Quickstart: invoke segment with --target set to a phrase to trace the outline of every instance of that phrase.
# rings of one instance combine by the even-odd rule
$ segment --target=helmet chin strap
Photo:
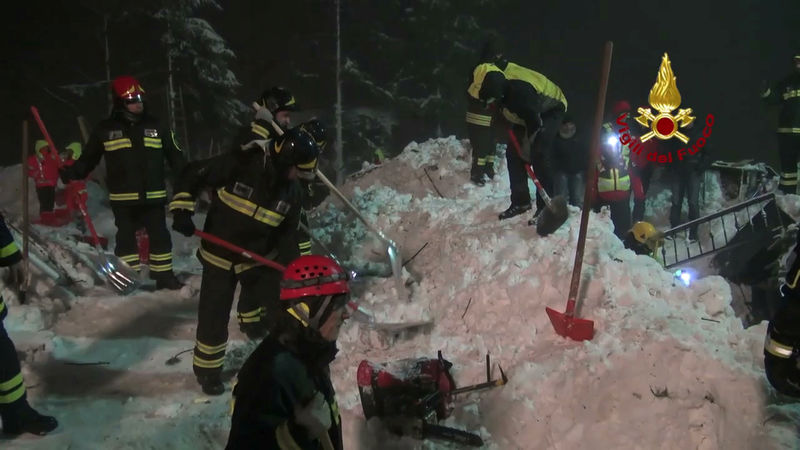
[[[331,301],[333,297],[332,295],[327,295],[324,299],[321,306],[313,317],[309,317],[309,315],[301,308],[296,305],[292,306],[291,309],[310,326],[315,329],[319,330],[319,323],[323,315]]]

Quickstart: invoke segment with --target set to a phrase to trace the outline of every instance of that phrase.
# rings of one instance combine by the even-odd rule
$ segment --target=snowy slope
[[[527,223],[527,215],[499,223],[496,214],[508,206],[508,185],[502,161],[495,181],[479,188],[468,183],[469,148],[453,137],[409,145],[398,157],[355,176],[342,188],[367,218],[397,243],[405,260],[423,248],[405,267],[406,292],[396,292],[393,279],[366,277],[353,286],[360,302],[384,321],[430,318],[437,323],[430,331],[385,337],[351,322],[338,342],[341,350],[332,367],[348,449],[400,448],[443,448],[441,443],[389,438],[377,423],[364,421],[354,377],[361,359],[381,362],[410,357],[434,356],[439,349],[453,364],[457,382],[464,385],[484,381],[484,356],[488,351],[510,377],[508,386],[459,398],[450,425],[479,432],[493,449],[647,448],[750,449],[796,448],[800,405],[774,394],[763,376],[762,347],[766,323],[744,330],[732,311],[730,287],[722,278],[711,276],[684,287],[654,261],[627,251],[613,235],[610,218],[603,212],[590,218],[582,280],[580,316],[595,320],[596,337],[587,343],[568,342],[555,334],[544,311],[545,305],[564,311],[578,233],[579,209],[571,208],[569,221],[553,235],[541,239]],[[207,400],[195,385],[188,353],[174,366],[163,364],[171,355],[192,347],[197,296],[190,288],[181,293],[141,293],[122,299],[101,286],[71,301],[45,325],[40,311],[59,294],[46,288],[30,305],[18,306],[13,300],[7,326],[25,358],[24,371],[34,405],[57,416],[64,426],[47,438],[26,437],[0,444],[1,448],[145,449],[222,448],[229,426],[228,395]],[[312,215],[314,233],[352,269],[363,274],[387,271],[385,247],[334,199],[329,199]],[[177,263],[186,273],[200,273],[191,252],[196,241],[175,236]],[[225,367],[239,365],[250,348],[231,321],[231,351]],[[13,211],[15,196],[4,194],[19,183],[1,172],[0,206]],[[99,214],[106,234],[114,231],[110,216]],[[67,361],[108,363],[88,366],[66,365]],[[192,274],[190,283],[196,291],[200,278]],[[663,209],[651,203],[647,212]]]

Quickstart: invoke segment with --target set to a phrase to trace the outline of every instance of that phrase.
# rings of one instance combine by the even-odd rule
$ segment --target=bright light
[[[614,136],[609,136],[607,139],[607,144],[610,145],[615,145],[616,141],[617,143],[617,138]]]
[[[674,278],[679,279],[684,285],[688,287],[691,283],[693,277],[692,273],[686,270],[678,269],[674,274]]]

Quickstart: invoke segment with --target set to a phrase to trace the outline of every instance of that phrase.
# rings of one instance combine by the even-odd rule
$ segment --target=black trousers
[[[672,227],[676,227],[682,223],[682,211],[683,199],[687,197],[688,205],[688,220],[690,221],[699,218],[699,199],[701,176],[701,172],[690,169],[678,171],[672,174],[671,186],[672,196],[672,203],[670,213],[670,223]],[[696,226],[692,226],[689,231],[689,239],[697,239],[698,230]]]
[[[3,325],[3,319],[6,314],[5,306],[0,296],[0,417],[5,422],[18,411],[27,406],[26,392],[22,377],[21,368],[15,348]]]
[[[471,176],[479,176],[485,173],[491,168],[491,172],[493,175],[494,165],[494,154],[495,144],[494,135],[492,127],[492,112],[483,107],[482,103],[475,101],[470,101],[468,108],[466,117],[467,127],[467,132],[472,149],[472,157]]]
[[[262,266],[257,266],[236,274],[235,269],[225,270],[204,261],[198,312],[198,322],[196,334],[196,344],[194,350],[193,369],[196,376],[213,376],[221,374],[223,367],[228,338],[228,326],[232,305],[237,284],[242,284],[236,313],[241,327],[256,326],[263,326],[264,317],[267,310],[274,310],[279,300],[281,273],[274,269]]]
[[[642,168],[634,169],[641,183],[641,187],[643,195],[642,199],[634,197],[634,205],[632,217],[632,222],[635,223],[644,219],[645,206],[647,194],[653,174],[656,168],[652,164]]]
[[[553,193],[553,162],[552,150],[555,137],[565,112],[563,106],[541,115],[543,125],[537,134],[531,146],[530,162],[536,176],[549,195]],[[525,161],[520,158],[512,143],[508,141],[506,151],[506,159],[508,167],[511,196],[511,204],[516,205],[522,205],[529,204],[531,200],[528,185],[528,177],[525,167]],[[524,126],[514,125],[512,130],[521,146],[527,132]],[[536,203],[537,211],[542,210],[545,206],[544,200],[537,189]]]
[[[115,219],[115,224],[117,228],[115,254],[137,271],[141,267],[136,236],[136,231],[142,228],[146,229],[149,239],[149,264],[151,277],[156,278],[160,275],[172,273],[171,237],[166,225],[165,208],[163,204],[145,205],[135,205],[125,206],[112,203],[112,209]]]
[[[55,186],[43,186],[41,187],[36,187],[37,196],[39,203],[39,208],[40,214],[44,212],[51,212],[54,210],[55,200]]]
[[[780,183],[779,187],[783,193],[797,193],[798,175],[798,164],[800,157],[800,134],[782,133],[778,133],[778,144],[781,170]]]

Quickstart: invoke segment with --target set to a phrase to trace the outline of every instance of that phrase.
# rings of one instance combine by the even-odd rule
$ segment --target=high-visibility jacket
[[[179,174],[186,162],[183,154],[175,140],[174,135],[169,129],[162,127],[156,119],[146,113],[136,122],[129,121],[121,110],[114,110],[109,118],[99,123],[93,131],[85,148],[80,157],[73,166],[65,169],[71,179],[85,179],[99,162],[101,158],[105,158],[107,174],[106,182],[111,203],[121,205],[154,204],[164,204],[167,200],[165,177],[165,160],[174,173]]]
[[[251,147],[226,153],[204,160],[190,162],[175,185],[175,194],[169,207],[170,211],[181,209],[193,211],[195,198],[202,188],[212,188],[214,194],[204,227],[205,231],[243,248],[271,259],[278,257],[281,262],[286,263],[300,254],[297,232],[301,207],[302,192],[299,181],[280,179],[261,146],[256,145]],[[253,267],[257,264],[241,255],[203,240],[198,253],[200,260],[226,270],[233,270],[238,273]]]
[[[772,104],[780,104],[781,108],[778,123],[777,133],[800,134],[800,73],[795,71],[762,93],[762,98]]]
[[[563,92],[558,86],[543,75],[535,71],[511,62],[499,65],[508,81],[508,85],[503,102],[502,112],[504,117],[510,122],[519,125],[523,125],[530,129],[538,128],[538,121],[541,114],[560,107],[566,112],[568,104]]]

